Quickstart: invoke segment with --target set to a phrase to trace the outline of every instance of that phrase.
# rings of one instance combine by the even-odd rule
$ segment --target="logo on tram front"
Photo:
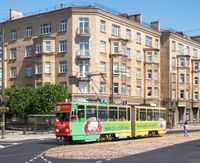
[[[90,117],[92,118],[89,118],[86,122],[84,126],[84,130],[85,134],[88,134],[86,135],[91,134],[101,134],[102,130],[102,124],[100,120],[95,117]]]

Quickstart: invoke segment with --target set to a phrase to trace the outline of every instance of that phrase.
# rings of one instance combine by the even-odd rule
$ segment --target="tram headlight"
[[[59,132],[59,129],[56,129],[56,132]]]
[[[69,131],[68,127],[66,130],[67,134]]]

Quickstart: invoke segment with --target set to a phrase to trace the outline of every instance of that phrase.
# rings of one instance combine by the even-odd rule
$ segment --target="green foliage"
[[[7,106],[9,107],[9,115],[12,116],[16,116],[21,118],[25,118],[28,114],[48,114],[53,112],[53,107],[56,103],[60,101],[64,101],[68,96],[68,91],[61,85],[55,84],[57,85],[46,85],[42,87],[36,88],[23,87],[15,88],[9,88],[5,90],[5,93],[9,98]]]

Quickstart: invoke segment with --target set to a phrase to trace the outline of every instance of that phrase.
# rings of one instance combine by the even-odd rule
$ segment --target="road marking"
[[[100,160],[98,161],[96,161],[96,163],[100,163],[104,161]]]
[[[4,148],[5,146],[0,145],[0,148]]]
[[[106,159],[106,161],[110,161],[112,159]]]

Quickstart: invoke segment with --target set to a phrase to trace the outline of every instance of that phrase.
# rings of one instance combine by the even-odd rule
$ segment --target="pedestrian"
[[[184,126],[184,136],[188,136],[188,131],[189,127],[187,121],[185,121]]]

